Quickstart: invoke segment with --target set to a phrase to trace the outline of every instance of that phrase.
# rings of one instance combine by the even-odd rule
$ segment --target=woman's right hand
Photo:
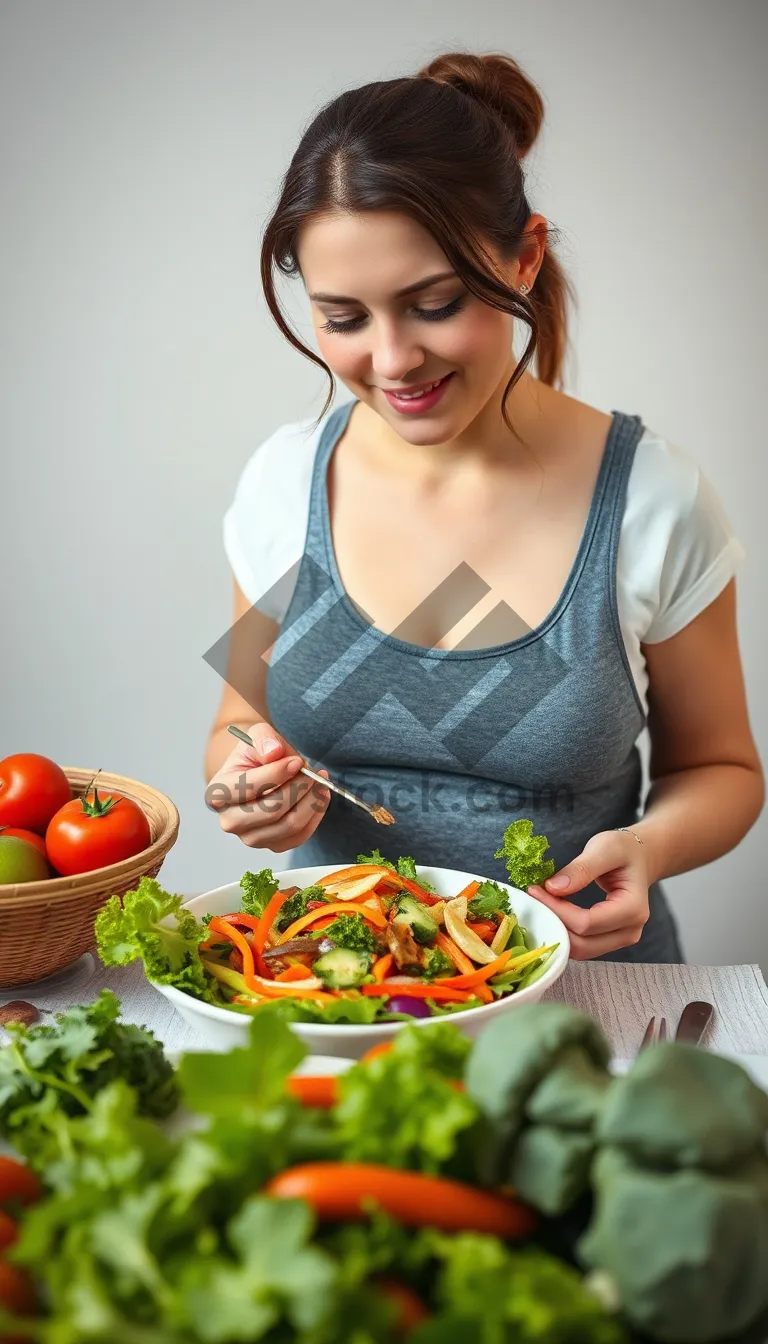
[[[235,834],[248,846],[280,853],[296,848],[309,839],[325,815],[332,793],[299,772],[304,760],[267,722],[261,721],[249,727],[248,732],[254,743],[253,748],[240,740],[215,776],[209,781],[205,796],[207,806],[218,813],[221,827],[225,832]]]

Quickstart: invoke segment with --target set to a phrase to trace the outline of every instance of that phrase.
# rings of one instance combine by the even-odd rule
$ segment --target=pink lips
[[[417,414],[430,410],[438,403],[445,392],[453,376],[452,372],[441,380],[436,387],[425,393],[415,396],[408,396],[405,400],[389,390],[382,389],[389,403],[394,409],[403,414]]]

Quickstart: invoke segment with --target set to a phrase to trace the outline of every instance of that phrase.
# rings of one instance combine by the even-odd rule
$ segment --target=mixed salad
[[[407,1026],[392,1049],[357,1064],[339,1079],[294,1076],[306,1049],[273,1007],[252,1020],[247,1047],[224,1054],[185,1054],[174,1072],[151,1033],[118,1022],[119,1002],[106,990],[95,1004],[70,1010],[54,1026],[12,1027],[12,1046],[0,1051],[0,1132],[27,1162],[0,1158],[0,1264],[0,1337],[56,1344],[398,1344],[623,1344],[626,1332],[577,1270],[543,1245],[540,1214],[514,1196],[480,1184],[477,1159],[503,1121],[467,1078],[470,1043],[447,1021],[426,1032]]]
[[[238,1012],[251,1013],[278,1001],[282,1014],[291,1020],[366,1023],[443,1015],[476,1008],[523,989],[543,974],[559,944],[538,945],[517,919],[505,888],[493,880],[474,880],[457,892],[438,896],[432,883],[419,876],[411,856],[392,863],[377,850],[305,887],[281,887],[270,868],[243,875],[241,909],[199,921],[182,907],[182,897],[165,892],[155,880],[143,878],[136,890],[110,900],[97,917],[95,929],[101,959],[110,966],[142,958],[149,979]],[[531,820],[517,820],[507,828],[495,857],[505,857],[511,884],[524,889],[552,874],[554,862],[543,859],[547,838],[534,835]]]

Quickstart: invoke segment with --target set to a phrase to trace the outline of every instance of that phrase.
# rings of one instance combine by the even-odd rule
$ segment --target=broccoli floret
[[[275,921],[274,927],[278,933],[283,932],[294,922],[308,913],[308,903],[313,902],[328,902],[329,898],[321,886],[311,886],[293,894],[287,899],[281,908]]]
[[[490,880],[482,882],[474,898],[468,904],[468,918],[473,919],[486,919],[496,914],[503,915],[511,913],[508,893],[495,882]]]
[[[323,932],[323,938],[329,939],[336,948],[343,948],[364,954],[373,959],[376,953],[376,942],[373,934],[361,915],[355,914],[340,914]]]
[[[431,979],[443,976],[450,976],[455,973],[455,968],[453,963],[443,951],[437,948],[428,948],[424,950],[424,959],[422,973],[424,978]]]

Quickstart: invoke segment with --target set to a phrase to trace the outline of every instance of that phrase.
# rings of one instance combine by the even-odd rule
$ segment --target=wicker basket
[[[153,788],[127,777],[99,772],[97,786],[100,791],[118,791],[138,804],[148,819],[152,840],[150,846],[130,859],[72,877],[61,876],[42,881],[0,885],[0,990],[43,979],[71,964],[94,945],[93,925],[96,914],[112,894],[121,895],[135,887],[142,876],[155,876],[178,836],[179,813],[170,799]],[[63,767],[75,797],[83,795],[97,771]]]

